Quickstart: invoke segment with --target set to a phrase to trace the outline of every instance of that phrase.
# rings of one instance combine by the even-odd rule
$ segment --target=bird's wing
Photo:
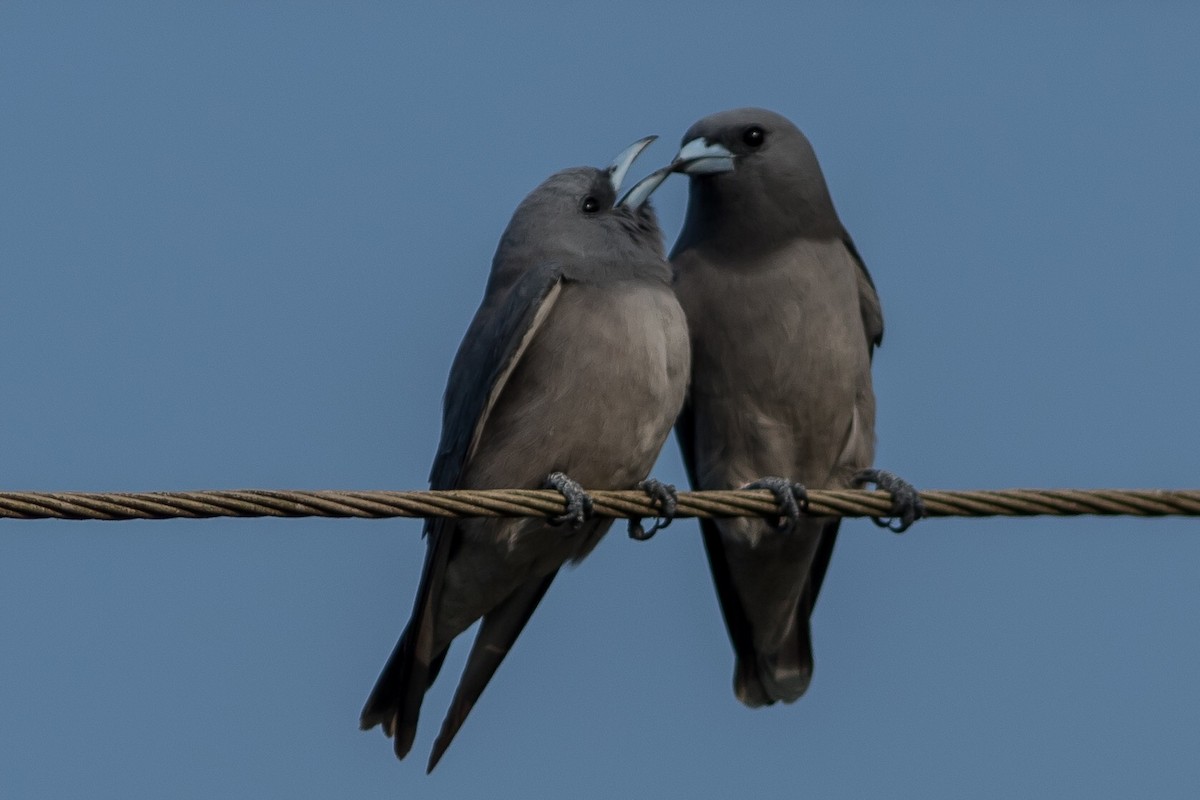
[[[859,251],[849,234],[843,231],[842,242],[858,267],[856,274],[860,312],[866,336],[869,355],[873,355],[874,349],[882,344],[884,325],[881,304],[872,278]],[[833,551],[840,525],[840,518],[834,518],[823,527],[800,601],[803,617],[810,617],[818,597]]]
[[[476,702],[532,615],[557,574],[556,570],[545,577],[536,579],[518,589],[497,607],[485,615],[438,737],[434,744],[427,767],[429,773],[437,764],[459,730]]]
[[[858,267],[857,277],[860,311],[868,343],[868,347],[872,355],[875,348],[881,345],[884,332],[884,324],[881,304],[873,281],[863,259],[849,234],[843,232],[842,241],[854,259]]]
[[[525,272],[501,297],[487,298],[466,334],[453,363],[444,400],[442,436],[430,476],[431,489],[455,488],[479,441],[489,415],[526,348],[553,307],[561,290],[564,269],[554,263]]]
[[[726,627],[740,665],[753,665],[756,659],[751,627],[734,583],[717,524],[713,519],[699,519],[704,544]],[[695,421],[689,393],[675,426],[675,430],[690,484],[694,488],[698,488],[695,449]]]
[[[514,369],[560,295],[563,277],[561,267],[550,264],[527,271],[501,297],[486,296],[460,347],[452,367],[445,398],[441,441],[431,474],[432,489],[455,488],[469,463],[489,416]],[[363,730],[382,724],[387,734],[395,737],[394,748],[398,758],[407,754],[415,737],[421,701],[441,665],[444,653],[433,653],[433,600],[440,595],[446,568],[456,544],[457,526],[454,520],[433,517],[424,525],[428,541],[425,561],[411,619],[375,685],[359,718]]]

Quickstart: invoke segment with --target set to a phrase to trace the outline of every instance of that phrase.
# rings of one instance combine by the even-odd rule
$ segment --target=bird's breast
[[[869,408],[872,415],[870,426],[859,426],[873,438],[873,404],[865,401],[871,396],[870,357],[859,305],[855,264],[840,242],[800,242],[749,268],[697,258],[679,260],[678,291],[691,328],[693,359],[691,399],[695,422],[694,444],[697,472],[705,488],[727,488],[772,473],[817,486],[826,485],[838,464],[856,420]]]
[[[566,282],[558,301],[517,365],[489,420],[484,436],[496,443],[481,442],[478,452],[485,461],[489,452],[505,452],[511,486],[538,486],[548,472],[562,470],[588,488],[629,488],[649,472],[682,404],[689,368],[688,341],[683,313],[670,289],[662,283],[624,282],[600,285]],[[475,474],[494,473],[481,462]]]

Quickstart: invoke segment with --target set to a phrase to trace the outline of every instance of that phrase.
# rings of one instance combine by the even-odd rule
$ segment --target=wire
[[[344,518],[436,517],[549,517],[564,513],[564,498],[554,490],[486,490],[418,491],[319,491],[241,490],[129,493],[84,493],[0,492],[0,518],[25,519],[113,520],[234,517],[321,517]],[[921,491],[926,517],[988,517],[1105,515],[1110,516],[1200,516],[1200,489],[1179,490],[1057,489],[1010,489],[965,491]],[[769,491],[721,491],[679,492],[676,518],[697,517],[778,516],[778,507]],[[881,491],[809,490],[811,516],[886,517],[891,509],[890,494]],[[658,506],[642,491],[595,491],[590,491],[596,517],[654,517]]]

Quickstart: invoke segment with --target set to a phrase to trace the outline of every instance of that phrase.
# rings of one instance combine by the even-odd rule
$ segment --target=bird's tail
[[[421,704],[426,691],[436,677],[445,656],[444,651],[431,660],[419,658],[416,650],[417,636],[414,632],[415,618],[399,640],[381,673],[360,714],[360,729],[368,730],[378,725],[382,726],[385,735],[394,739],[394,749],[398,758],[404,758],[411,749],[415,738]]]
[[[365,731],[381,724],[386,735],[394,739],[394,750],[398,758],[404,758],[411,749],[415,737],[421,705],[426,691],[436,678],[446,655],[447,644],[435,651],[433,599],[439,592],[452,540],[451,536],[435,528],[428,531],[430,542],[412,616],[375,684],[360,714],[360,728]]]
[[[828,568],[840,525],[840,519],[834,519],[824,525],[798,605],[793,613],[788,631],[782,639],[784,646],[778,653],[759,653],[748,640],[740,649],[734,680],[735,695],[747,706],[755,707],[772,704],[779,701],[790,703],[800,698],[806,691],[812,678],[814,661],[811,640],[810,619]]]
[[[734,677],[734,693],[741,702],[750,707],[759,707],[779,702],[791,703],[800,698],[808,688],[813,672],[813,661],[808,618],[798,614],[791,620],[796,632],[790,632],[784,639],[785,646],[777,652],[770,653],[756,652],[746,652],[739,655]]]
[[[427,772],[431,772],[440,760],[486,686],[524,628],[557,574],[557,570],[547,576],[519,588],[502,603],[483,617],[483,622],[474,642],[458,687],[438,737],[434,744],[427,767]]]

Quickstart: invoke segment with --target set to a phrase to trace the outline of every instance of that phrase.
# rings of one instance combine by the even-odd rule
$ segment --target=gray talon
[[[572,529],[577,529],[593,515],[593,501],[580,484],[561,472],[554,472],[547,477],[545,484],[548,488],[553,488],[563,495],[566,505],[566,511],[563,515],[550,518],[549,524],[557,526],[569,523]]]
[[[757,480],[743,487],[745,489],[765,489],[771,491],[779,507],[780,519],[776,526],[778,530],[785,530],[790,526],[797,524],[802,513],[808,511],[809,503],[807,491],[803,485],[781,477],[769,476]]]
[[[891,473],[882,470],[866,469],[855,475],[854,480],[855,484],[873,483],[879,489],[890,493],[892,500],[891,517],[882,519],[877,517],[871,517],[872,521],[877,525],[888,529],[896,533],[902,533],[925,514],[924,505],[916,489],[908,482]]]
[[[677,491],[674,485],[663,483],[653,478],[649,478],[639,483],[637,487],[646,493],[652,500],[658,504],[661,512],[660,516],[648,531],[643,529],[640,518],[630,518],[628,526],[628,533],[630,538],[640,541],[647,541],[660,530],[669,526],[673,520],[677,509]]]

